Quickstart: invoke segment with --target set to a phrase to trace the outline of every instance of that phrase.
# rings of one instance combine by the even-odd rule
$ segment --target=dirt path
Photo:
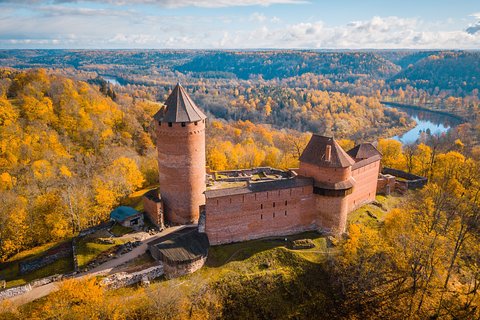
[[[184,228],[186,226],[178,226],[165,229],[164,231],[154,235],[145,237],[142,241],[142,244],[135,248],[131,251],[94,268],[84,273],[77,274],[74,278],[81,278],[90,276],[105,275],[109,274],[113,269],[145,253],[147,249],[147,243],[153,240],[166,235],[180,229]],[[19,306],[43,297],[49,294],[57,289],[57,283],[51,283],[34,288],[30,291],[18,296],[6,300],[10,300],[14,305]]]

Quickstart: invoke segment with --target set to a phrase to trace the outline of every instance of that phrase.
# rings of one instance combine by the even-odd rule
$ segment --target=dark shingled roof
[[[270,181],[252,182],[248,185],[243,187],[231,188],[218,189],[210,190],[205,191],[206,198],[213,198],[220,197],[243,194],[276,190],[307,186],[313,184],[313,179],[300,177],[295,177],[295,178],[275,180]]]
[[[347,167],[352,166],[355,162],[340,146],[333,137],[327,137],[314,134],[307,145],[300,158],[300,161],[322,167],[332,167],[343,168]],[[331,152],[330,161],[326,161],[326,154],[327,146],[331,146]]]
[[[206,257],[208,253],[209,243],[207,235],[204,233],[199,233],[197,227],[187,227],[155,240],[148,243],[150,250],[158,250],[161,254],[163,260],[172,263],[187,263],[195,261],[203,257]]]
[[[165,107],[161,108],[154,116],[155,120],[163,122],[191,122],[200,121],[207,118],[205,114],[196,105],[186,92],[184,88],[178,83],[170,95],[167,99],[165,103]]]
[[[369,158],[375,156],[381,156],[381,153],[370,143],[363,143],[356,146],[347,152],[348,155],[357,160],[361,160]]]
[[[351,178],[347,180],[334,183],[317,181],[314,184],[314,186],[319,188],[331,190],[345,190],[350,189],[354,187],[356,180],[355,182],[354,178]]]

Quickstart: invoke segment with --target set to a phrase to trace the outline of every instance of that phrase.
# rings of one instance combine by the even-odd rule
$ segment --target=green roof
[[[110,219],[112,219],[118,221],[123,221],[129,217],[133,216],[139,213],[138,211],[131,207],[125,206],[119,206],[110,213]]]

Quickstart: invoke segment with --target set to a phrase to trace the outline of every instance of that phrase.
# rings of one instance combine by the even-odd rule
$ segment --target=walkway
[[[142,240],[142,244],[132,249],[133,250],[94,268],[86,272],[75,275],[74,278],[81,278],[93,276],[106,275],[110,273],[115,268],[145,253],[147,249],[147,243],[158,238],[166,235],[183,228],[187,226],[177,226],[175,227],[168,228],[161,232],[154,235],[149,235]],[[56,282],[34,288],[30,291],[18,296],[9,299],[13,304],[19,306],[43,297],[49,294],[57,289],[57,283]]]

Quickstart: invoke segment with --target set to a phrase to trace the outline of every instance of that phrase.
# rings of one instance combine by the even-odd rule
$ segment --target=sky
[[[133,48],[156,49],[245,49],[278,48],[313,49],[480,49],[480,0],[314,0],[0,0],[0,49],[22,48],[79,49],[124,49]]]

